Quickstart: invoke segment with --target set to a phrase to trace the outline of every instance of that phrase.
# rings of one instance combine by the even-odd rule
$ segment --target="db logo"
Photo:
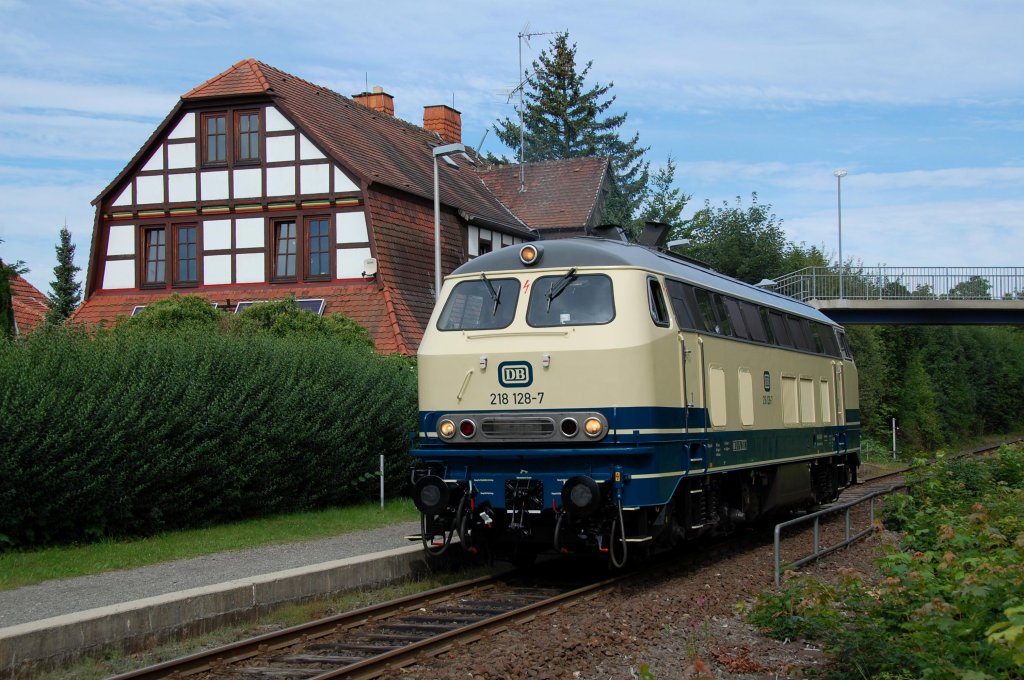
[[[503,362],[498,367],[498,372],[499,382],[502,387],[525,387],[531,385],[533,380],[532,367],[528,362],[520,361],[513,362]]]

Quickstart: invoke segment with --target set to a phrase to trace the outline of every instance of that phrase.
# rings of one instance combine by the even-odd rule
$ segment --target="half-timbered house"
[[[249,58],[186,93],[123,170],[94,200],[96,211],[84,302],[74,316],[77,323],[100,324],[137,311],[153,300],[175,293],[202,295],[222,309],[293,294],[314,312],[342,312],[368,329],[380,352],[415,353],[434,301],[433,147],[461,141],[461,113],[446,105],[425,106],[422,127],[395,118],[393,97],[380,89],[347,97]],[[438,161],[443,271],[448,272],[480,252],[533,239],[550,224],[539,219],[525,191],[509,194],[497,173],[470,149]],[[609,179],[604,159],[581,159],[564,165],[563,174],[591,178],[586,189],[565,199],[575,208],[562,225],[583,228],[600,212]]]

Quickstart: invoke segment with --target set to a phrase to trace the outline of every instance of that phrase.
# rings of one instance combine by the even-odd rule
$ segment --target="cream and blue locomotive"
[[[422,540],[428,552],[441,553],[457,535],[465,550],[488,549],[518,562],[548,550],[605,552],[613,563],[710,532],[725,532],[769,515],[828,502],[856,479],[859,445],[858,377],[843,329],[815,309],[793,299],[746,284],[659,249],[604,238],[580,237],[507,247],[470,260],[447,277],[418,352],[420,407],[412,497],[422,516]]]

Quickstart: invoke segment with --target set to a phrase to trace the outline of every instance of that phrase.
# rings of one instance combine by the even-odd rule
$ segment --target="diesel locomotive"
[[[545,551],[606,553],[612,564],[709,533],[723,533],[772,515],[829,502],[856,479],[859,447],[858,375],[843,329],[815,309],[794,299],[738,281],[660,248],[593,236],[512,245],[478,257],[456,269],[445,281],[418,352],[420,410],[414,450],[413,499],[421,515],[421,539],[428,553],[442,553],[456,537],[466,551],[488,550],[500,558],[526,562]]]

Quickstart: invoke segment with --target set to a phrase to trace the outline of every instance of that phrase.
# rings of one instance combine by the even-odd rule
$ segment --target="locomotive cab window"
[[[835,334],[838,341],[841,352],[844,358],[848,360],[853,360],[852,352],[850,348],[844,331],[836,328]]]
[[[536,280],[531,288],[527,319],[527,323],[533,327],[547,327],[571,325],[595,325],[608,323],[615,317],[615,312],[611,279],[603,274],[578,275],[574,268],[562,275],[545,276]]]
[[[519,282],[515,279],[488,279],[482,276],[479,280],[463,281],[457,284],[445,303],[437,324],[438,329],[443,331],[501,329],[510,325],[514,317],[518,299]]]
[[[657,326],[668,327],[670,323],[668,309],[664,294],[660,284],[656,278],[649,278],[648,281],[649,306],[652,319]]]

